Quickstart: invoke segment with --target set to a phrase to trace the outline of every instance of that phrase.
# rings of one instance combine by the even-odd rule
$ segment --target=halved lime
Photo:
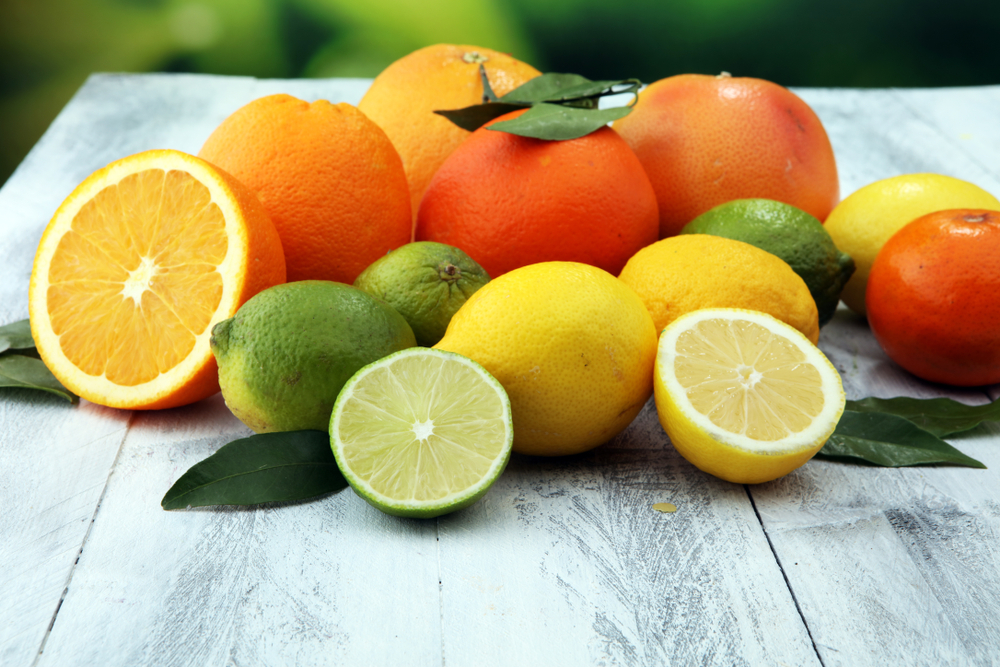
[[[509,399],[502,385],[479,364],[461,355],[436,349],[411,348],[390,355],[359,370],[344,386],[334,406],[330,424],[331,444],[338,466],[356,493],[378,509],[397,516],[429,518],[467,507],[483,496],[505,468],[511,451],[513,434]]]

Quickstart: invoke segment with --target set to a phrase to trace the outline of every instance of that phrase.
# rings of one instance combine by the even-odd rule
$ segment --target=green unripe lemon
[[[742,199],[725,203],[706,212],[688,223],[682,230],[681,234],[708,234],[745,242],[771,253],[785,261],[805,282],[817,306],[819,326],[823,326],[832,318],[845,285],[855,271],[855,262],[850,256],[838,249],[820,221],[805,211],[784,203],[767,199]]]
[[[434,242],[413,242],[392,251],[377,260],[364,270],[354,282],[354,286],[384,300],[401,314],[411,326],[419,345],[427,347],[435,345],[443,336],[452,317],[471,295],[490,280],[486,271],[463,251],[456,247]]]
[[[393,352],[416,345],[413,332],[402,316],[385,303],[349,285],[327,281],[300,281],[268,288],[247,301],[232,318],[219,322],[212,330],[211,347],[219,366],[219,381],[226,404],[237,418],[257,433],[308,429],[327,430],[333,406],[342,387],[359,369]]]

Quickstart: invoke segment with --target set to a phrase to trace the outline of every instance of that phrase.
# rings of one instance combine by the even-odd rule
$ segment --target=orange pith
[[[284,281],[284,262],[276,232],[255,198],[231,177],[201,161],[174,151],[152,151],[117,162],[91,176],[65,201],[42,236],[29,290],[32,328],[42,358],[64,385],[89,400],[114,407],[149,408],[171,407],[203,398],[218,390],[217,375],[207,342],[212,324],[231,315],[253,292]]]

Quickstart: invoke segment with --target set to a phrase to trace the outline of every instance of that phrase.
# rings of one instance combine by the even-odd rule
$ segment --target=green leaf
[[[481,127],[491,121],[509,112],[526,108],[525,104],[521,105],[501,103],[486,103],[454,110],[437,110],[433,113],[446,117],[456,125],[471,132]]]
[[[255,434],[224,445],[214,454],[193,466],[176,481],[162,499],[161,506],[166,510],[219,505],[253,505],[270,502],[297,501],[341,490],[347,486],[333,456],[328,433],[316,430]]]
[[[855,462],[859,461],[881,466],[896,467],[940,463],[947,463],[977,468],[986,468],[982,463],[965,455],[946,442],[902,417],[890,414],[845,410],[833,434],[816,456],[821,458],[846,459]]]
[[[550,127],[540,135],[526,134],[521,131],[511,130],[506,125],[499,129],[523,136],[553,140],[572,139],[588,134],[602,125],[627,115],[631,108],[623,107],[598,111],[599,97],[627,93],[636,94],[642,83],[637,79],[592,81],[582,76],[574,74],[547,73],[530,80],[502,97],[497,98],[490,85],[484,68],[480,64],[480,72],[484,93],[484,103],[456,110],[438,110],[434,112],[447,118],[460,127],[469,131],[473,131],[506,113],[519,109],[528,108],[535,109],[546,105],[581,111],[589,111],[597,114],[585,123],[582,116],[572,114],[565,117],[572,128],[557,132]],[[563,122],[549,110],[546,125],[551,126]],[[589,124],[593,128],[581,132],[581,123]],[[540,118],[543,112],[531,118]]]
[[[23,349],[34,348],[35,344],[32,337],[30,329],[30,321],[26,319],[0,327],[0,353],[10,349]]]
[[[73,403],[77,401],[78,397],[65,388],[52,374],[41,360],[20,354],[7,353],[0,355],[0,387],[15,387],[41,390],[58,395]]]
[[[857,401],[847,401],[847,409],[859,412],[876,412],[896,415],[905,418],[939,437],[944,437],[966,431],[975,427],[984,421],[1000,421],[1000,399],[984,405],[971,406],[946,398],[922,399],[903,397],[884,399],[870,397]]]
[[[623,117],[631,111],[631,107],[619,107],[601,110],[576,108],[546,103],[540,103],[531,107],[528,111],[514,119],[494,123],[487,129],[501,131],[521,136],[547,140],[566,140],[578,138],[594,132],[608,123]]]
[[[565,103],[582,102],[581,106],[588,108],[596,108],[598,98],[605,95],[636,92],[642,83],[635,79],[592,81],[582,76],[573,74],[547,73],[528,81],[499,99],[502,102],[530,105],[546,102],[553,103]]]

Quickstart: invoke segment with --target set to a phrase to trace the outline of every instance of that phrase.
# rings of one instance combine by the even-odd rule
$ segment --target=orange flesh
[[[205,186],[185,171],[150,169],[127,176],[118,183],[103,189],[80,209],[66,234],[60,240],[49,267],[48,308],[52,328],[66,357],[86,374],[101,376],[118,385],[134,386],[153,380],[185,359],[209,324],[222,299],[223,279],[217,268],[226,256],[228,243],[224,217]]]

